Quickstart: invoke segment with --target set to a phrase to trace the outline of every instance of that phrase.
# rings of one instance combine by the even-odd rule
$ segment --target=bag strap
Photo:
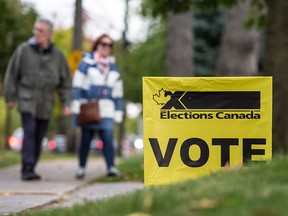
[[[106,88],[107,86],[108,74],[109,72],[105,74],[104,84],[101,89],[100,96],[106,95],[108,93]]]

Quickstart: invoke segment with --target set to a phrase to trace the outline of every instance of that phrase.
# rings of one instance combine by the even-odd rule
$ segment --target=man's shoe
[[[40,180],[41,178],[41,176],[37,174],[32,171],[27,172],[26,170],[26,172],[22,172],[21,179],[22,180],[27,181],[36,180]]]
[[[81,167],[77,170],[76,175],[76,179],[83,179],[85,175],[85,173],[84,168],[81,168]]]
[[[121,176],[122,175],[120,171],[114,167],[111,167],[108,171],[107,175],[108,177],[112,177]]]
[[[34,172],[34,179],[37,180],[41,180],[41,176],[38,174]]]

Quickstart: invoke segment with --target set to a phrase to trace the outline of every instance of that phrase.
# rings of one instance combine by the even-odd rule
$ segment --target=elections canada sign
[[[201,78],[143,77],[143,108],[144,132],[144,185],[158,185],[167,184],[203,176],[230,166],[242,165],[247,161],[261,161],[271,159],[272,155],[271,133],[272,127],[272,77],[241,77]]]

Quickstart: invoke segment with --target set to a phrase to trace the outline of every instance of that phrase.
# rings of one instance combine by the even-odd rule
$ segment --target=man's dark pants
[[[40,155],[41,151],[43,137],[45,136],[47,130],[48,122],[50,120],[44,119],[39,119],[34,117],[30,114],[28,113],[21,113],[22,122],[22,126],[24,131],[24,135],[21,154],[22,154],[22,173],[26,171],[34,171],[34,169],[36,165]]]

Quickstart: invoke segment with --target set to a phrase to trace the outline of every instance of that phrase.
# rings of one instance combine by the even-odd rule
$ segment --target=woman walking
[[[72,84],[73,90],[72,89],[73,98],[71,110],[77,116],[80,111],[80,105],[96,99],[99,103],[101,121],[97,123],[93,123],[80,126],[82,131],[81,140],[79,151],[79,167],[76,173],[76,178],[80,179],[85,176],[85,168],[90,148],[90,144],[93,138],[95,132],[98,132],[100,138],[103,142],[103,152],[107,167],[107,176],[117,176],[121,173],[115,168],[114,159],[113,134],[114,123],[121,123],[123,116],[123,81],[112,56],[113,41],[109,35],[103,34],[95,40],[90,53],[85,54],[75,73]],[[74,122],[78,124],[76,117]]]

